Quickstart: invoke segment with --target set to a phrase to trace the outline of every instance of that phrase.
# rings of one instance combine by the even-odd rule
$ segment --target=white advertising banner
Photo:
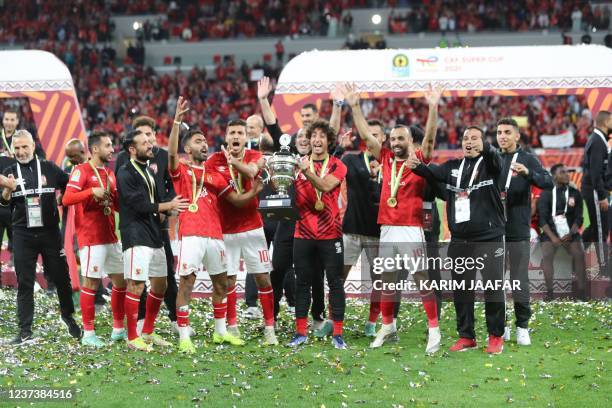
[[[567,46],[552,46],[488,47],[437,49],[411,49],[312,51],[303,53],[291,60],[282,71],[276,92],[280,94],[321,93],[328,92],[335,82],[356,82],[359,90],[365,92],[400,92],[424,90],[429,82],[442,82],[448,91],[459,90],[534,89],[551,88],[593,88],[612,87],[612,50],[600,45]]]

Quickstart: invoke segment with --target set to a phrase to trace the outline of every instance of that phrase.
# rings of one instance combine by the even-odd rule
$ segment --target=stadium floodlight
[[[133,30],[136,31],[140,30],[142,27],[142,23],[138,21],[134,21],[133,26]]]
[[[371,20],[374,25],[379,25],[381,23],[382,19],[381,15],[379,14],[373,14]]]

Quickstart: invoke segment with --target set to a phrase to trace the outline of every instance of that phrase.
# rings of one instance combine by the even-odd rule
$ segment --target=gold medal
[[[197,181],[195,175],[195,170],[193,166],[191,167],[192,189],[192,203],[189,205],[188,210],[193,213],[197,212],[199,207],[198,206],[197,201],[203,190],[204,181],[205,177],[205,169],[206,168],[202,167],[202,174],[199,186],[197,185]]]
[[[112,213],[112,211],[110,207],[106,206],[105,206],[103,210],[104,215],[107,216],[111,215]]]
[[[395,208],[397,205],[397,199],[394,197],[389,197],[387,201],[387,205],[392,208]]]
[[[188,206],[188,210],[193,213],[195,213],[197,212],[199,208],[197,203],[193,203]]]
[[[315,188],[315,191],[317,199],[314,206],[315,210],[319,212],[323,210],[325,206],[322,200],[322,192]],[[322,165],[320,172],[319,177],[323,178],[325,174],[328,165],[329,159],[329,155],[327,154]],[[310,171],[315,174],[316,174],[313,161],[314,160],[310,159]]]
[[[322,200],[318,199],[315,204],[315,207],[314,207],[316,211],[322,211],[325,207],[325,206]]]

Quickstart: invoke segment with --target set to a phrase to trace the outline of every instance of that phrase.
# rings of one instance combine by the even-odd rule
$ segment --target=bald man
[[[10,208],[13,232],[14,261],[18,284],[17,303],[17,316],[20,329],[12,344],[19,345],[31,340],[34,311],[34,301],[33,292],[36,275],[37,257],[42,256],[44,268],[57,288],[62,321],[66,326],[70,335],[75,338],[81,338],[81,329],[73,318],[74,308],[69,273],[60,232],[56,194],[57,190],[64,191],[68,180],[68,175],[53,163],[36,156],[34,138],[27,130],[18,130],[13,137],[12,144],[16,161],[4,171],[3,188],[0,205]]]
[[[259,115],[251,115],[246,119],[247,127],[247,138],[246,149],[258,150],[259,148],[260,141],[263,136],[264,124],[262,117]]]
[[[65,149],[65,156],[68,162],[64,167],[64,170],[68,172],[68,166],[73,167],[83,163],[87,160],[87,155],[85,146],[81,140],[77,139],[72,139],[67,142]]]

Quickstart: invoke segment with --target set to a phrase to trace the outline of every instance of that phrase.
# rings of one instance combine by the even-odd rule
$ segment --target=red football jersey
[[[258,199],[256,196],[249,204],[241,208],[236,207],[226,200],[220,200],[219,205],[221,213],[221,223],[223,234],[231,234],[254,230],[263,226],[262,218],[258,210]],[[223,152],[217,152],[210,156],[206,162],[206,166],[207,170],[216,171],[222,175],[228,183],[232,180],[226,158]],[[260,152],[255,150],[245,149],[243,163],[249,163],[256,162],[263,156]],[[250,179],[242,177],[242,182],[243,192],[249,191],[252,187],[252,183]],[[234,174],[237,178],[238,174],[235,169]]]
[[[114,212],[107,216],[103,212],[104,207],[99,202],[95,201],[92,194],[87,200],[75,205],[75,227],[77,235],[77,240],[79,247],[98,245],[119,242],[115,232],[115,219]],[[69,181],[66,187],[67,191],[79,192],[97,187],[101,187],[98,178],[89,163],[84,163],[75,167],[70,176]],[[116,179],[112,170],[108,168],[103,167],[97,169],[102,181],[104,188],[110,181],[111,205],[112,211],[118,211],[117,192]]]
[[[222,232],[220,220],[220,211],[218,207],[218,201],[226,201],[221,198],[232,190],[231,184],[227,182],[223,176],[214,171],[206,171],[202,191],[197,200],[198,210],[195,214],[187,210],[179,214],[179,239],[185,236],[193,236],[208,237],[216,239],[222,239]],[[173,183],[176,194],[188,199],[193,203],[193,195],[192,172],[195,172],[196,184],[196,189],[199,188],[204,167],[194,166],[190,166],[180,163],[176,171],[169,170]]]
[[[408,167],[404,168],[396,198],[398,204],[394,207],[390,207],[387,202],[391,195],[391,174],[392,164],[395,156],[392,151],[382,147],[380,161],[383,167],[383,184],[381,194],[378,218],[378,224],[383,225],[406,226],[412,226],[423,227],[423,197],[426,180],[412,172]],[[426,164],[431,160],[425,160],[421,150],[416,150],[416,157]],[[396,166],[396,172],[400,172],[399,171],[403,162],[398,160]]]
[[[322,193],[321,199],[324,204],[324,209],[320,211],[315,210],[315,204],[317,200],[316,190],[310,181],[301,173],[300,173],[295,182],[295,203],[300,213],[301,219],[296,222],[294,238],[325,240],[328,239],[334,239],[342,237],[342,221],[339,210],[338,200],[341,188],[341,183],[335,188],[329,192]],[[326,171],[323,177],[330,174],[342,182],[346,175],[347,169],[340,159],[330,156]],[[314,161],[314,169],[316,174],[319,175],[324,161]]]

